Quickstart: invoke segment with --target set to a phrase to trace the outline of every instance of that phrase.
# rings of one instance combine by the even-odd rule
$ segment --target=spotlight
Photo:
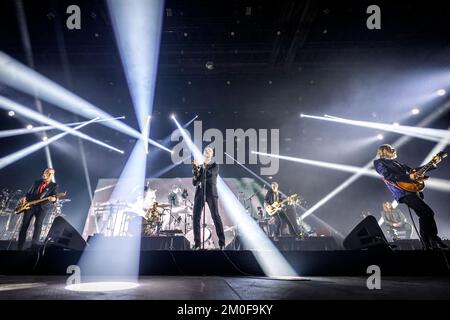
[[[0,169],[1,169],[31,154],[60,139],[64,137],[70,133],[66,131],[58,134],[52,137],[46,141],[41,141],[15,152],[0,159]],[[98,120],[98,117],[76,127],[71,130],[78,130],[87,125]]]
[[[377,137],[378,140],[383,140],[384,138],[385,137],[381,134],[378,134]]]
[[[45,135],[42,139],[44,142],[48,140],[48,137],[46,136]]]
[[[33,129],[33,125],[29,124],[26,126],[26,129],[30,130]]]
[[[8,116],[13,117],[15,116],[15,112],[11,110],[11,111],[8,112]]]
[[[22,64],[0,51],[0,82],[5,83],[11,87],[31,95],[39,95],[40,98],[56,106],[89,119],[98,117],[102,119],[108,118],[112,118],[112,116],[54,82],[26,66]],[[132,137],[140,139],[142,134],[131,127],[120,121],[105,121],[104,125],[121,132]],[[170,153],[171,150],[161,145],[152,139],[147,139],[149,143]],[[137,64],[140,69],[144,69],[141,64]],[[5,110],[10,110],[13,108],[9,108]],[[1,100],[5,97],[0,97]],[[150,114],[151,112],[145,113]]]
[[[421,111],[417,108],[413,108],[411,111],[412,114],[414,115],[418,115],[420,112]]]
[[[440,90],[437,90],[436,94],[439,96],[442,96],[446,94],[446,90],[442,89],[438,89]]]
[[[351,120],[342,118],[338,118],[333,116],[323,117],[303,114],[303,118],[307,118],[326,121],[346,124],[363,127],[377,129],[377,131],[382,130],[382,131],[393,132],[401,134],[426,140],[435,141],[439,142],[442,137],[449,137],[449,130],[426,128],[419,128],[416,126],[402,126],[404,125],[395,126],[391,124],[380,123],[376,122],[363,121]],[[411,110],[411,113],[418,114],[421,110],[414,108],[418,110]]]
[[[87,292],[105,292],[134,289],[139,286],[137,283],[131,282],[90,282],[88,283],[73,284],[65,287],[65,289],[70,291]]]
[[[303,112],[302,114],[301,112],[300,117],[303,118],[304,116]]]
[[[229,213],[231,220],[237,224],[243,235],[242,240],[245,245],[252,248],[252,252],[257,260],[266,276],[298,276],[286,260],[277,249],[269,240],[252,218],[247,213],[245,209],[221,177],[219,175],[217,183],[217,187],[219,195],[225,206],[225,210]],[[173,119],[192,154],[197,161],[202,161],[202,153],[183,129],[176,119]]]
[[[170,118],[174,120],[175,119],[175,115],[173,112],[170,116]]]
[[[114,33],[124,69],[133,104],[141,132],[143,131],[147,121],[147,115],[152,114],[152,109],[154,98],[157,70],[164,10],[164,1],[133,1],[131,5],[125,1],[111,0],[106,1]]]
[[[125,152],[114,147],[102,142],[76,130],[43,115],[38,112],[19,104],[0,95],[0,108],[8,110],[14,109],[14,111],[22,116],[54,127],[58,129],[92,142],[119,153],[123,153]],[[91,121],[97,121],[101,117],[97,117]],[[90,121],[86,123],[92,123]],[[0,70],[1,73],[1,67]]]

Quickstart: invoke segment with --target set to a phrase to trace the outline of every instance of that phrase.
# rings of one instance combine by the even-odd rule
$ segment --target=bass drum
[[[204,239],[205,237],[204,246],[205,248],[212,249],[214,248],[214,244],[211,238],[212,236],[211,230],[207,227],[205,228],[201,228],[200,231],[200,238],[202,241],[203,235],[203,229],[205,233]],[[195,245],[194,236],[194,232],[195,231],[191,230],[190,231],[186,233],[185,238],[191,243],[191,247]]]

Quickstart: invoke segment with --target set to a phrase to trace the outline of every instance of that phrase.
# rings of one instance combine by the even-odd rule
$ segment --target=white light
[[[115,36],[119,50],[133,104],[141,132],[143,132],[147,121],[147,115],[152,114],[152,108],[154,99],[157,70],[160,46],[162,26],[162,22],[164,13],[164,1],[132,1],[131,5],[129,1],[113,0],[109,0],[107,3]]]
[[[385,137],[381,134],[378,134],[377,137],[378,140],[383,140],[384,138]]]
[[[446,90],[442,89],[438,89],[440,90],[436,90],[438,91],[436,92],[438,96],[442,96],[446,94]]]
[[[63,132],[52,137],[46,141],[42,141],[15,152],[0,159],[0,169],[1,169],[27,156],[32,153],[37,151],[49,144],[54,142],[60,139],[69,134],[68,132]],[[72,129],[77,130],[89,124],[98,120],[98,118],[89,121]]]
[[[393,124],[394,126],[398,126],[401,125],[397,122],[394,122]]]
[[[0,51],[0,81],[13,88],[32,95],[37,95],[44,100],[56,106],[89,119],[99,117],[100,119],[113,118],[112,116],[52,81]],[[133,128],[120,121],[108,121],[103,123],[104,125],[135,138],[140,139],[142,134]],[[152,139],[148,139],[148,143],[167,151],[171,153],[171,150],[161,145]]]
[[[26,129],[30,130],[33,129],[33,125],[29,124],[26,126]]]
[[[221,177],[219,176],[217,180],[217,185],[220,201],[225,205],[225,211],[229,214],[232,221],[237,225],[242,234],[242,240],[245,245],[249,247],[266,276],[297,276],[295,271],[267,237],[263,231],[247,213],[245,209]],[[175,118],[174,121],[181,133],[187,145],[194,157],[198,161],[203,161],[202,153],[183,129]]]
[[[42,139],[43,141],[47,141],[48,139],[47,135],[46,137],[45,135]]]
[[[412,114],[414,115],[418,115],[420,112],[421,111],[417,108],[413,108],[411,111]]]
[[[303,118],[304,116],[303,112],[302,114],[301,112],[300,117]]]
[[[170,115],[171,119],[175,120],[175,114],[171,113],[173,114]]]
[[[11,110],[11,111],[8,112],[8,116],[12,117],[15,116],[15,112]]]
[[[77,284],[69,285],[65,287],[66,290],[82,292],[105,292],[125,290],[133,289],[138,287],[139,285],[138,283],[130,282],[90,282],[86,283],[81,283]]]
[[[360,121],[334,117],[330,116],[326,117],[315,116],[311,115],[303,114],[303,118],[307,118],[351,125],[375,129],[384,131],[393,132],[409,136],[431,141],[441,141],[443,137],[450,139],[450,133],[448,130],[429,128],[418,127],[412,126],[402,126],[404,125],[395,126],[391,124],[379,123],[378,122]]]
[[[5,96],[0,96],[0,108],[5,109],[14,109],[14,111],[24,117],[49,125],[66,132],[92,142],[96,144],[115,151],[122,154],[125,152],[105,143],[91,137],[83,133],[79,132],[74,129],[67,126],[59,122],[47,117],[40,113],[17,103],[4,97]],[[100,117],[96,117],[93,121],[97,121]],[[91,121],[87,122],[91,124]]]
[[[24,128],[17,129],[3,130],[0,131],[0,138],[28,134],[57,129],[55,127],[51,126],[38,126],[40,127],[35,127],[31,130]],[[86,123],[87,121],[82,121],[84,122],[63,123],[63,125],[68,126],[74,126]],[[104,119],[100,119],[94,122],[97,122],[95,123],[106,121],[110,121],[118,119],[122,119],[124,117],[118,117],[116,118]]]

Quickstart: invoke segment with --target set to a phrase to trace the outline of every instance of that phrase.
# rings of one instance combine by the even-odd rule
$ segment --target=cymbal
[[[170,204],[164,203],[159,204],[155,205],[158,207],[165,208],[170,207]]]

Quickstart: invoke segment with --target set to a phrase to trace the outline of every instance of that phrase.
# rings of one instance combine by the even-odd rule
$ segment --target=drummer
[[[144,217],[146,212],[152,207],[156,200],[156,190],[152,190],[147,186],[144,187],[144,192],[142,196],[138,196],[135,203],[132,206],[134,210],[138,212],[140,216]]]

